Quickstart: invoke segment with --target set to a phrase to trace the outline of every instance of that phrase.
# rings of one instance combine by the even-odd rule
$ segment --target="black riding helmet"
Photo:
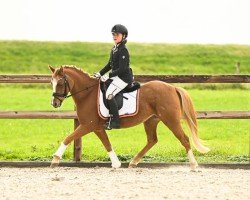
[[[120,33],[125,36],[126,39],[128,35],[128,31],[126,27],[120,24],[116,24],[111,30],[112,33]]]

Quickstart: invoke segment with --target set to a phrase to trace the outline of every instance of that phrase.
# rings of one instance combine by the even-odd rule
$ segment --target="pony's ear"
[[[59,75],[63,75],[63,67],[61,66],[57,73]]]
[[[48,65],[48,66],[52,73],[56,72],[55,71],[55,69],[50,65]]]

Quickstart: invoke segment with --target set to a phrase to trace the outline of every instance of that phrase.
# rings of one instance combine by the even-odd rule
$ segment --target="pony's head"
[[[64,68],[62,67],[58,68],[54,68],[51,66],[49,66],[49,70],[50,69],[52,73],[51,84],[53,88],[53,92],[52,96],[51,105],[55,108],[61,107],[62,103],[67,96],[70,91],[70,86],[69,81],[67,76],[64,72]]]

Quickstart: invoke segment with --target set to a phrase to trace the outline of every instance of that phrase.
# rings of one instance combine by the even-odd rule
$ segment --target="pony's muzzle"
[[[61,101],[56,98],[52,98],[51,103],[51,105],[55,108],[57,108],[61,106]]]

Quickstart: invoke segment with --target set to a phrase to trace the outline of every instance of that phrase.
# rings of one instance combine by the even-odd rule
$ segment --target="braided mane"
[[[83,75],[90,76],[89,73],[85,72],[80,68],[76,66],[72,65],[61,65],[61,67],[65,68],[63,69],[68,69],[76,71],[82,73]]]

